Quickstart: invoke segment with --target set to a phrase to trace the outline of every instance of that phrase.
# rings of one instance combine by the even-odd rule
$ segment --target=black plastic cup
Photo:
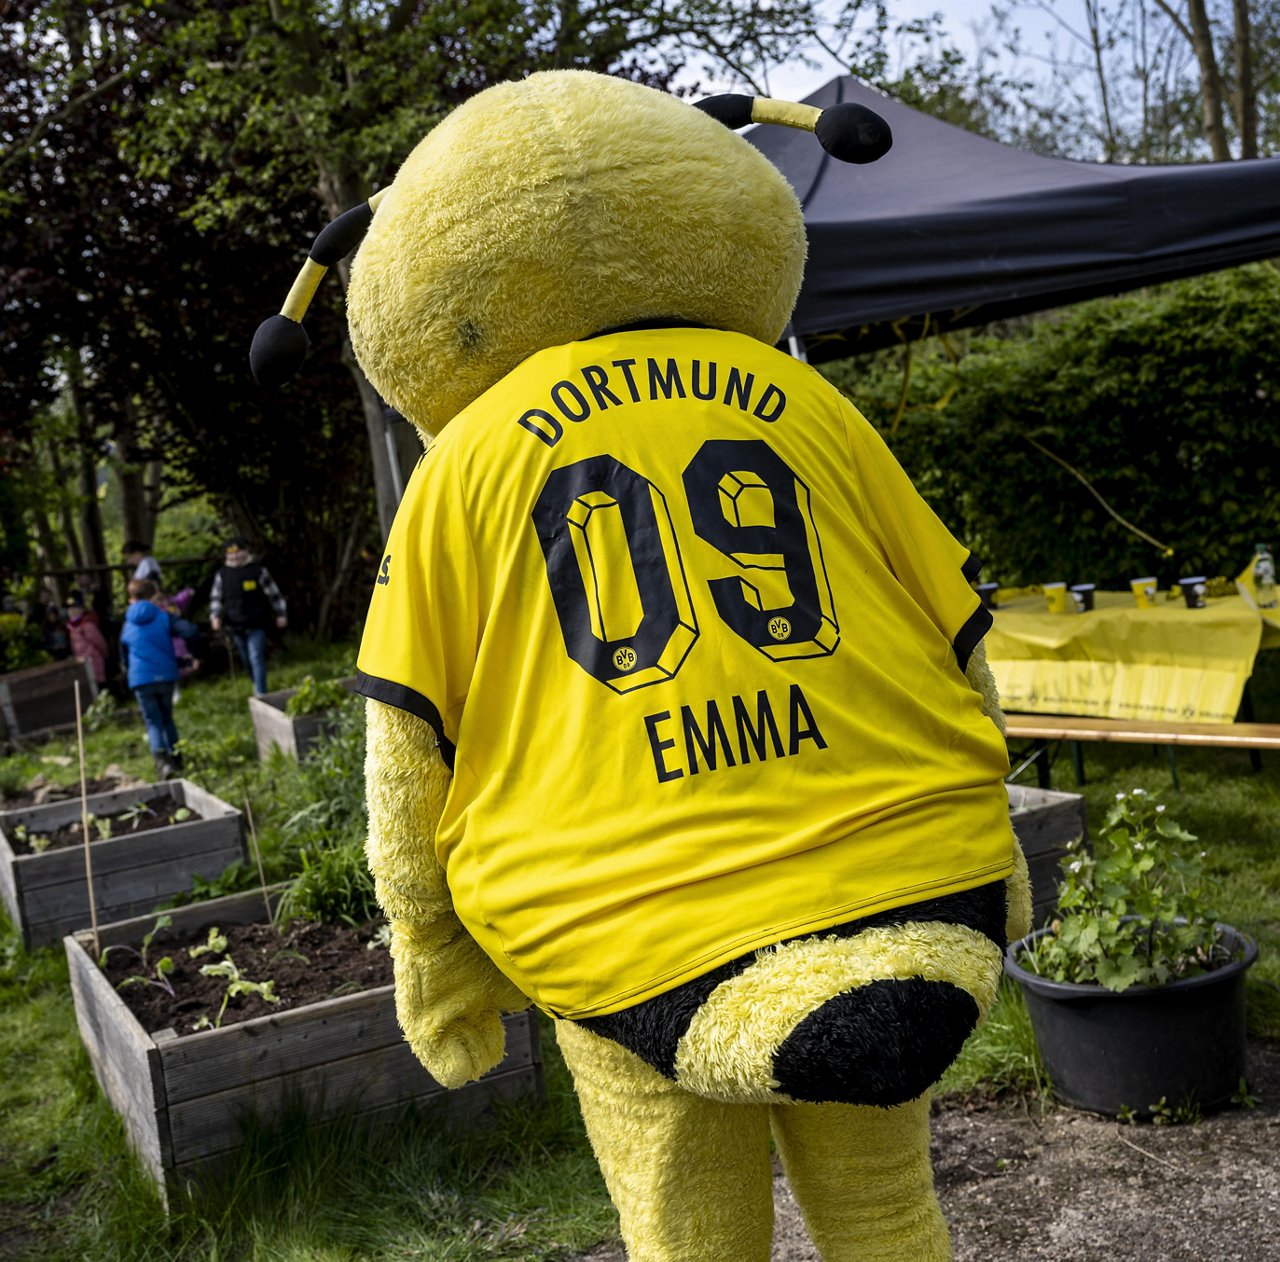
[[[1193,576],[1179,579],[1179,586],[1182,592],[1187,608],[1192,609],[1205,607],[1206,578],[1202,576]]]
[[[998,607],[995,597],[999,586],[996,582],[978,583],[975,588],[980,597],[983,606],[989,609],[994,609]]]
[[[1074,584],[1069,589],[1076,612],[1080,613],[1092,611],[1094,607],[1094,601],[1096,585],[1092,583]]]

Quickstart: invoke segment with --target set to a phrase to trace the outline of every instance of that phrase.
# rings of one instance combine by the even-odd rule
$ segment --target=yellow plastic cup
[[[1061,614],[1067,612],[1070,603],[1065,582],[1043,583],[1043,589],[1048,613]]]
[[[1130,586],[1138,608],[1154,608],[1157,604],[1158,586],[1157,579],[1152,576],[1131,579]]]

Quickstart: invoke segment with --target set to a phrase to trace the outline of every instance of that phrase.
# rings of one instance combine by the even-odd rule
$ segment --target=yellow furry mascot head
[[[709,116],[661,92],[586,72],[540,74],[491,89],[454,111],[418,145],[396,176],[353,263],[348,307],[353,345],[365,371],[384,398],[418,426],[433,432],[534,351],[649,318],[676,318],[745,333],[771,344],[781,335],[799,290],[806,250],[799,202],[782,176],[758,151]]]

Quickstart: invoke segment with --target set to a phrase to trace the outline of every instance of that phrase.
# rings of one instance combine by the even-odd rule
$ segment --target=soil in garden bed
[[[42,774],[37,774],[19,792],[0,796],[0,810],[11,811],[62,801],[81,795],[81,786],[78,780],[73,784],[64,784],[55,780],[49,780]],[[127,774],[113,764],[101,776],[87,779],[86,792],[90,795],[111,792],[126,788],[147,786],[148,782]]]
[[[201,817],[172,797],[162,797],[149,801],[141,800],[109,815],[90,815],[89,831],[90,843],[152,830]],[[21,835],[8,834],[11,844],[16,854],[27,854],[83,845],[83,827],[80,818],[53,831],[44,834],[27,830]]]
[[[223,1026],[355,992],[392,984],[392,962],[387,947],[371,943],[379,926],[373,923],[355,927],[298,920],[279,933],[267,924],[203,926],[198,934],[178,936],[168,929],[159,929],[147,950],[148,968],[135,954],[120,948],[110,948],[103,971],[148,1033],[171,1027],[181,1036],[220,1021]],[[278,1001],[273,1004],[253,993],[230,998],[222,1010],[229,979],[202,974],[201,967],[220,964],[230,958],[242,979],[257,983],[271,981]],[[226,939],[225,949],[190,956],[189,951],[207,944],[212,926]],[[155,983],[157,961],[170,958],[173,968],[165,977],[174,993]],[[134,983],[119,988],[119,983],[131,976],[147,977],[148,984]]]

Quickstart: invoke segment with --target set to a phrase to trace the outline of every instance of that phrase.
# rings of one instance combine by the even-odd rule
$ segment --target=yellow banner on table
[[[1138,609],[1130,593],[1100,592],[1093,612],[1071,617],[1050,616],[1022,601],[1002,605],[986,638],[988,658],[999,689],[1002,706],[1009,711],[1145,720],[1228,723],[1234,721],[1263,636],[1263,618],[1237,597],[1211,599],[1204,609],[1187,609],[1183,602],[1161,601],[1155,608]]]

